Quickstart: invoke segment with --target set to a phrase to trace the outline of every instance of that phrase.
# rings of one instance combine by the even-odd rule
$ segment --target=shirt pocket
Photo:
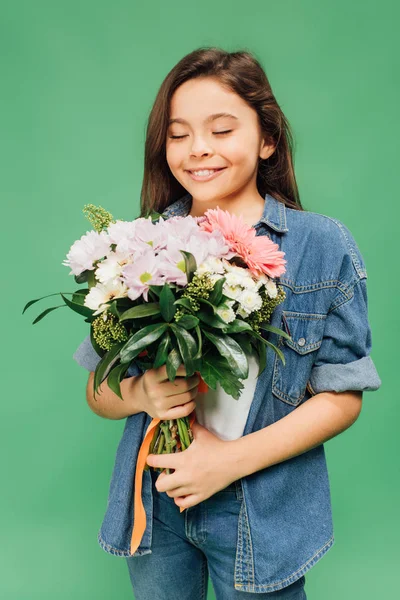
[[[281,400],[296,407],[304,398],[307,386],[313,396],[313,391],[309,384],[309,380],[312,368],[316,358],[317,351],[322,343],[326,318],[326,314],[303,313],[291,311],[283,311],[282,315],[281,328],[291,336],[291,340],[280,337],[277,345],[284,355],[285,361],[285,366],[275,352],[272,385],[272,393]]]

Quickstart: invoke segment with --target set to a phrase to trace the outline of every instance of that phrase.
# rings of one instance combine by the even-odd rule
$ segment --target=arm
[[[142,386],[142,375],[124,378],[120,383],[120,387],[123,400],[112,391],[107,384],[107,380],[103,381],[99,388],[100,392],[94,396],[93,385],[94,371],[89,374],[86,390],[86,396],[87,402],[90,408],[94,413],[103,418],[116,420],[123,419],[139,412],[143,411],[142,404],[143,393]]]
[[[319,445],[332,438],[351,426],[357,419],[361,411],[362,399],[362,391],[349,391],[340,393],[332,392],[323,392],[317,394],[299,406],[289,414],[272,424],[260,430],[229,442],[227,448],[227,458],[233,479],[238,479],[303,453]]]

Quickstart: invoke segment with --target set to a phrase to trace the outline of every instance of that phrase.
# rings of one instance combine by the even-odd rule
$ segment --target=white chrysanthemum
[[[227,261],[225,261],[225,269],[226,271],[231,273],[235,273],[239,276],[243,277],[248,275],[248,269],[239,266],[231,263]]]
[[[201,262],[201,264],[197,266],[197,268],[195,272],[196,275],[202,275],[206,273],[209,273],[209,268],[205,262]]]
[[[226,284],[230,286],[234,286],[243,285],[243,281],[244,277],[242,273],[232,271],[228,271],[225,276],[226,276]],[[243,269],[243,270],[246,274],[246,270]]]
[[[274,298],[277,296],[278,292],[276,284],[273,280],[269,279],[265,286],[267,293],[270,298]]]
[[[241,284],[243,288],[256,291],[256,283],[252,277],[251,276],[247,276],[243,278]]]
[[[237,310],[237,315],[241,316],[244,320],[245,319],[250,315],[250,312],[246,310],[239,306]]]
[[[218,308],[216,312],[218,316],[220,316],[221,319],[227,323],[229,323],[235,320],[236,316],[235,312],[234,311],[231,306],[221,305],[223,306],[218,307]]]
[[[270,279],[266,274],[262,274],[258,276],[256,281],[255,290],[259,290],[261,287],[266,285]]]
[[[105,284],[109,282],[117,282],[122,273],[123,266],[133,262],[133,257],[117,251],[109,254],[105,260],[98,264],[95,274],[97,279],[102,283]]]
[[[209,256],[205,262],[204,260],[205,264],[209,268],[210,272],[215,273],[224,274],[225,272],[224,266],[222,261],[220,258],[213,256]]]
[[[100,232],[90,230],[72,245],[67,255],[67,258],[61,263],[65,266],[69,266],[71,269],[70,275],[79,275],[86,270],[93,270],[93,263],[107,255],[110,251],[110,241],[108,235],[104,230]]]
[[[238,299],[241,308],[249,313],[253,312],[255,310],[259,310],[262,305],[262,299],[260,295],[252,290],[244,290]]]
[[[106,284],[98,283],[90,289],[89,293],[85,296],[84,305],[95,311],[93,315],[98,315],[109,308],[105,303],[113,299],[118,298],[127,297],[128,288],[124,283],[120,281],[116,284],[110,281]]]
[[[222,289],[223,289],[223,294],[228,297],[231,298],[235,299],[235,300],[242,294],[243,290],[241,286],[231,286],[229,285],[225,282]]]

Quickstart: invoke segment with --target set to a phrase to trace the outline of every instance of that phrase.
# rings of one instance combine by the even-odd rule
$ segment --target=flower
[[[127,288],[124,283],[120,281],[116,283],[110,280],[106,284],[98,283],[94,286],[91,287],[90,291],[86,295],[84,301],[84,305],[95,311],[92,315],[98,315],[108,309],[109,305],[106,303],[115,298],[127,297]]]
[[[236,315],[231,305],[235,302],[233,301],[229,301],[224,304],[219,306],[216,311],[216,312],[220,317],[223,320],[227,323],[229,323],[235,320],[236,316]]]
[[[256,291],[245,289],[239,296],[237,299],[240,305],[240,308],[248,314],[249,314],[255,310],[259,310],[262,305],[262,299],[260,295]]]
[[[128,288],[128,296],[131,300],[135,300],[142,295],[145,301],[148,302],[149,285],[161,285],[165,282],[162,276],[162,265],[159,266],[159,259],[149,247],[149,250],[141,256],[134,262],[127,265],[123,268],[122,277]]]
[[[105,284],[110,281],[115,283],[119,281],[124,266],[132,262],[132,257],[121,252],[116,251],[110,253],[106,258],[98,264],[96,271],[96,277],[101,283]]]
[[[266,236],[256,236],[256,230],[244,222],[242,215],[237,216],[219,208],[215,209],[208,209],[204,214],[208,219],[197,224],[200,229],[211,232],[217,230],[221,231],[231,250],[245,262],[253,275],[257,276],[264,273],[272,277],[277,277],[286,271],[284,266],[287,262],[283,257],[285,253],[279,250],[279,246]]]
[[[70,275],[80,275],[84,270],[94,270],[94,262],[101,259],[110,252],[110,241],[108,235],[105,231],[97,232],[92,230],[87,232],[78,240],[74,242],[69,251],[66,259],[61,263],[65,266],[71,267]]]

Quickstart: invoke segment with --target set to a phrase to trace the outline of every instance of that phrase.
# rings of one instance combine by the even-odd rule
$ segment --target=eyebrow
[[[210,115],[205,119],[204,123],[209,123],[219,118],[223,117],[228,118],[232,118],[238,120],[238,119],[239,118],[232,114],[225,112],[221,112],[219,113],[215,113]],[[168,125],[175,123],[187,124],[189,123],[185,120],[180,118],[169,119]]]

